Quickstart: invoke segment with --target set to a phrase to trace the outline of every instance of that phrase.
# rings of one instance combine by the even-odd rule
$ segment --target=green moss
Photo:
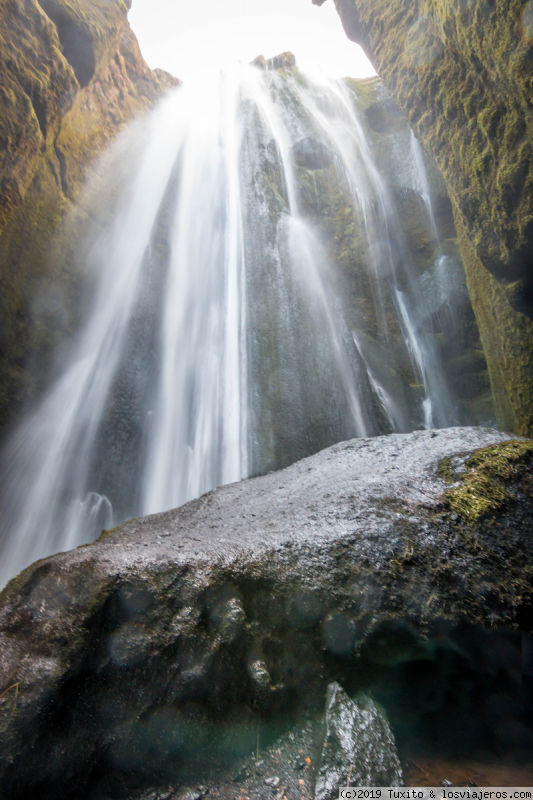
[[[530,472],[533,461],[533,442],[510,441],[475,451],[464,463],[462,473],[454,469],[454,457],[441,460],[438,469],[439,476],[448,483],[455,482],[453,486],[445,491],[444,495],[449,508],[468,522],[473,523],[486,514],[497,512],[507,506],[513,498],[508,485],[517,481]]]
[[[117,533],[122,528],[126,525],[132,522],[136,521],[137,518],[132,518],[121,524],[109,530],[102,530],[101,534],[96,540],[96,542],[102,542],[112,534]]]
[[[503,430],[512,431],[524,436],[531,436],[533,432],[533,320],[515,310],[508,301],[505,287],[486,271],[469,239],[464,221],[457,215],[458,228],[468,287],[487,363],[498,424]]]
[[[379,77],[371,77],[363,79],[344,78],[345,85],[354,93],[358,107],[364,110],[382,100],[386,93]]]
[[[453,483],[455,479],[454,471],[453,473],[452,468],[452,461],[451,457],[446,457],[440,461],[437,469],[437,473],[439,477],[447,483]]]

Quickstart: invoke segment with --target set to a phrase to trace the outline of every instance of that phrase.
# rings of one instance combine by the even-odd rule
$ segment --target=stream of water
[[[393,200],[373,156],[354,93],[342,82],[241,67],[226,71],[201,86],[185,85],[164,99],[148,121],[148,135],[105,242],[93,246],[102,267],[85,316],[53,385],[12,436],[4,452],[0,584],[36,559],[86,543],[129,518],[174,508],[214,487],[279,468],[341,440],[416,427],[444,427],[458,422],[435,347],[417,323],[417,309],[424,301]],[[315,181],[316,202],[321,202],[320,175],[335,176],[350,202],[365,254],[366,280],[370,288],[373,338],[349,315],[334,256],[308,212],[309,181]],[[375,354],[391,348],[395,336],[401,340],[416,387],[410,395],[394,369]],[[418,144],[412,139],[403,169],[410,169],[431,217],[428,185]]]

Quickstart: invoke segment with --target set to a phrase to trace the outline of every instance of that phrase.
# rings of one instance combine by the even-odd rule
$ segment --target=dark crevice
[[[67,169],[66,158],[55,141],[54,146],[54,150],[57,157],[59,163],[60,175],[61,188],[66,197],[69,197],[68,183],[67,178]]]
[[[55,181],[57,185],[60,190],[62,188],[60,178],[58,174],[55,166],[52,160],[48,158],[48,163],[50,167],[51,172]]]
[[[93,42],[89,32],[80,20],[73,18],[53,0],[39,0],[39,4],[45,13],[56,26],[64,57],[71,66],[81,87],[87,86],[95,74],[96,62]]]
[[[40,129],[44,139],[46,139],[47,134],[46,113],[45,107],[39,96],[33,91],[30,95],[30,101],[39,124]]]

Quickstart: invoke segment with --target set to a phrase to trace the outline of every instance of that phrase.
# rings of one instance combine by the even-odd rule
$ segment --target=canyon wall
[[[471,296],[488,365],[499,424],[505,429],[528,435],[533,431],[533,280],[530,251],[533,225],[531,124],[531,62],[533,58],[533,5],[522,0],[335,0],[348,37],[362,44],[393,97],[442,173],[451,199]],[[150,107],[162,93],[178,82],[166,73],[147,68],[127,20],[127,6],[120,0],[7,0],[0,10],[0,281],[2,286],[0,340],[0,429],[5,429],[24,400],[40,390],[47,368],[42,366],[67,331],[74,326],[76,312],[75,242],[71,235],[61,235],[61,222],[78,199],[88,169],[127,122]],[[80,207],[78,218],[87,227],[102,225],[89,208]],[[29,355],[37,351],[42,370],[27,368]],[[368,123],[378,127],[384,123],[379,115]]]
[[[348,37],[362,46],[396,102],[400,105],[426,151],[434,158],[446,182],[453,207],[470,292],[488,364],[499,423],[504,428],[529,436],[533,431],[533,152],[532,145],[533,119],[532,66],[533,56],[533,4],[524,0],[334,0]],[[326,0],[312,0],[318,6]]]
[[[424,157],[400,108],[393,101],[379,77],[343,80],[356,112],[365,157],[379,174],[381,201],[376,194],[366,207],[358,201],[348,178],[339,171],[334,154],[310,135],[290,149],[299,191],[300,212],[319,234],[335,272],[338,295],[343,298],[344,314],[370,372],[394,401],[399,415],[395,422],[400,431],[412,430],[422,423],[419,415],[425,389],[414,363],[391,290],[391,270],[395,270],[395,280],[413,300],[417,310],[412,321],[419,335],[433,353],[451,396],[458,424],[494,425],[495,415],[486,361],[468,292],[452,208],[443,179],[431,158]],[[380,417],[380,430],[387,432],[391,423]],[[383,200],[383,209],[375,215]]]
[[[50,257],[49,246],[67,211],[75,204],[89,168],[128,121],[149,109],[163,93],[180,82],[161,70],[151,71],[143,59],[127,19],[128,3],[116,0],[7,0],[0,6],[0,284],[2,288],[0,340],[0,429],[6,426],[28,392],[28,357],[39,338],[40,350],[51,352],[69,322],[68,315],[49,313],[42,305],[70,307],[63,296],[72,290],[73,241],[55,242],[62,250],[61,258]],[[80,209],[88,224],[100,225]],[[38,309],[39,324],[34,323]]]

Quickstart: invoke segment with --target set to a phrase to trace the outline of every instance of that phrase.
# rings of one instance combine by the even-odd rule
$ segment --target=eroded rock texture
[[[338,684],[334,682],[328,686],[326,698],[326,714],[325,718],[326,732],[316,783],[315,800],[331,800],[336,797],[341,786],[374,786],[403,786],[403,778],[394,738],[387,719],[368,693],[362,692],[352,701]]]
[[[433,160],[426,158],[416,144],[405,116],[385,88],[382,81],[377,77],[362,80],[344,79],[357,110],[364,146],[378,169],[387,201],[387,213],[374,218],[358,204],[348,183],[341,176],[333,153],[313,136],[302,138],[291,150],[299,196],[300,211],[311,223],[326,245],[328,257],[334,265],[347,322],[370,369],[401,410],[397,423],[400,430],[416,429],[420,423],[416,415],[421,403],[421,386],[398,319],[394,300],[390,291],[390,253],[396,260],[399,282],[404,281],[410,292],[417,293],[415,325],[436,352],[460,422],[464,424],[488,424],[496,419],[487,367],[469,294],[450,200],[442,177]],[[258,181],[269,182],[280,196],[283,192],[280,175],[276,173],[269,153],[265,153],[265,171]],[[404,164],[412,163],[415,147],[426,183],[424,198],[418,180]],[[376,290],[379,295],[386,324],[376,311]],[[381,430],[386,432],[390,423],[380,417]],[[401,268],[402,258],[409,266],[406,274]],[[383,241],[382,230],[387,227],[387,240]],[[378,208],[380,200],[375,196],[372,200]]]
[[[282,471],[217,489],[177,510],[133,521],[102,536],[97,543],[35,563],[7,586],[0,597],[0,793],[11,800],[127,797],[134,788],[205,781],[208,771],[256,750],[259,726],[262,746],[302,715],[323,712],[327,684],[336,679],[349,693],[375,684],[385,699],[404,685],[392,710],[398,724],[412,724],[404,702],[411,696],[418,713],[426,713],[440,732],[439,708],[454,722],[454,742],[469,731],[484,748],[488,721],[502,731],[502,723],[480,711],[477,677],[482,660],[468,656],[473,636],[460,626],[531,628],[532,503],[531,444],[510,444],[508,436],[489,429],[455,428],[341,443]],[[493,660],[483,685],[505,696],[505,710],[520,704],[520,663],[498,662],[498,648],[488,647]],[[518,726],[512,740],[532,738],[519,719],[504,720]],[[518,675],[494,690],[493,683],[506,673]],[[476,500],[481,492],[490,501],[483,511]],[[468,454],[485,447],[472,461]]]
[[[50,242],[66,212],[76,200],[89,166],[132,117],[149,109],[161,94],[179,82],[161,70],[151,71],[142,58],[137,42],[128,24],[126,4],[121,0],[7,0],[0,9],[0,279],[2,287],[0,345],[0,427],[3,427],[27,389],[26,360],[34,342],[33,319],[36,305],[47,295],[67,309],[72,267],[74,243],[64,242],[62,257],[47,257]],[[53,347],[62,324],[59,314],[39,335],[45,350]]]
[[[533,6],[525,0],[334,0],[348,36],[363,46],[396,102],[400,105],[425,148],[434,158],[445,179],[453,205],[471,295],[487,359],[500,423],[506,428],[526,435],[533,430],[533,166],[532,117]],[[324,0],[312,0],[319,6]]]

